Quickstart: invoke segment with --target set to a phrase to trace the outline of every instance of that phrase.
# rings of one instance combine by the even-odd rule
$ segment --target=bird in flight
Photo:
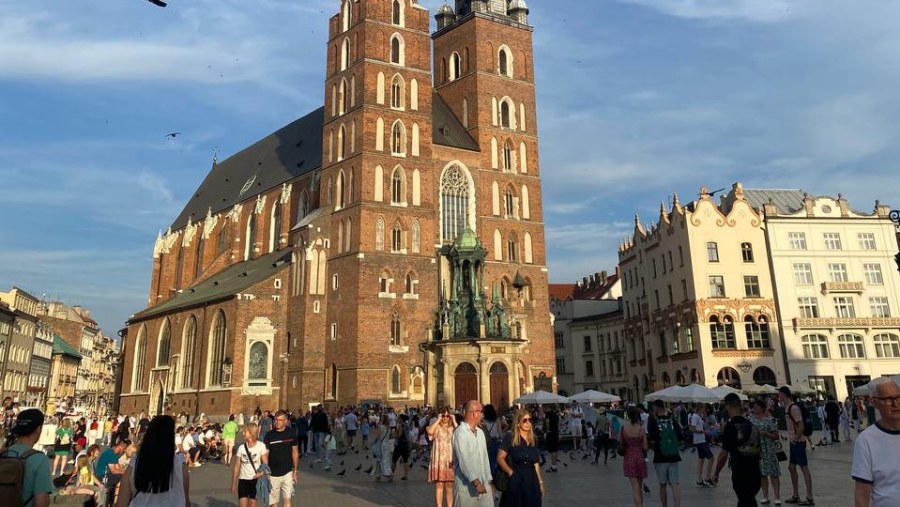
[[[147,0],[151,3],[157,6],[162,7],[166,7],[167,5],[168,4],[164,1],[160,0]]]
[[[166,134],[164,137],[171,139],[173,139],[182,134],[179,132],[173,132]]]
[[[720,188],[720,189],[712,191],[713,192],[708,192],[708,195],[712,198],[715,194],[720,192],[726,190],[725,188]]]

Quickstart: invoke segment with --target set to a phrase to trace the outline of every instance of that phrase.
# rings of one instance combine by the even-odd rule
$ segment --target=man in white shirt
[[[485,435],[479,426],[483,416],[483,406],[478,400],[471,400],[465,404],[464,423],[459,425],[454,432],[452,438],[452,443],[455,471],[454,500],[454,507],[494,507],[494,500],[491,469],[487,451],[487,445]]]
[[[202,466],[196,458],[199,453],[199,449],[196,449],[196,445],[190,431],[186,431],[182,439],[182,449],[185,455],[189,467],[197,467]]]
[[[388,409],[388,424],[389,428],[393,430],[396,426],[397,422],[397,415],[392,407]]]
[[[880,416],[880,420],[862,432],[857,439],[854,449],[851,475],[855,483],[855,507],[894,507],[900,502],[900,469],[897,465],[897,458],[900,454],[900,389],[895,378],[883,377],[874,381],[871,399]]]
[[[706,405],[700,405],[697,410],[692,415],[689,422],[689,427],[693,437],[693,442],[698,456],[697,473],[697,485],[703,487],[716,486],[712,479],[713,456],[706,438],[706,433],[705,422],[707,414],[707,409]],[[707,465],[706,479],[704,479],[703,472],[704,463]]]

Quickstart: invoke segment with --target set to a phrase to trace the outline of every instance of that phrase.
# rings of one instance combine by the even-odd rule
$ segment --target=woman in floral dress
[[[775,500],[775,505],[780,505],[780,467],[777,457],[777,446],[780,436],[778,432],[775,420],[767,410],[765,401],[757,400],[751,404],[751,423],[756,426],[760,434],[761,452],[760,456],[761,484],[764,499],[760,503],[764,505],[769,504],[769,482],[771,482]]]
[[[435,483],[435,497],[437,507],[442,507],[445,497],[447,507],[453,506],[453,486],[455,477],[453,461],[452,436],[457,424],[456,419],[448,406],[442,409],[438,415],[425,430],[432,441],[432,446],[428,472],[428,480]]]
[[[632,491],[634,506],[641,507],[643,498],[641,489],[643,481],[647,476],[647,464],[645,460],[645,455],[648,448],[648,443],[646,433],[643,429],[641,422],[640,413],[636,407],[629,407],[626,412],[627,423],[622,427],[620,445],[624,450],[623,466],[624,476],[629,479]]]

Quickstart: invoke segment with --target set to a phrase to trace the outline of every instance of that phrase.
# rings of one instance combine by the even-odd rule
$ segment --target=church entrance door
[[[508,370],[505,364],[501,362],[496,362],[491,365],[490,372],[490,403],[501,413],[505,412],[509,406],[509,377]]]
[[[475,366],[468,362],[464,362],[457,367],[454,376],[454,398],[457,405],[462,404],[470,400],[475,400],[479,399],[478,392],[478,385],[477,372]]]

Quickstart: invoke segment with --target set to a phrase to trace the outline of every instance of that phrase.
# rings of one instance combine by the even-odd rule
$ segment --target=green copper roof
[[[479,242],[477,236],[472,229],[467,227],[463,232],[457,239],[454,245],[458,250],[474,250],[477,246]]]
[[[76,358],[80,360],[83,356],[76,350],[67,343],[58,335],[54,334],[53,341],[53,355],[61,354]]]

